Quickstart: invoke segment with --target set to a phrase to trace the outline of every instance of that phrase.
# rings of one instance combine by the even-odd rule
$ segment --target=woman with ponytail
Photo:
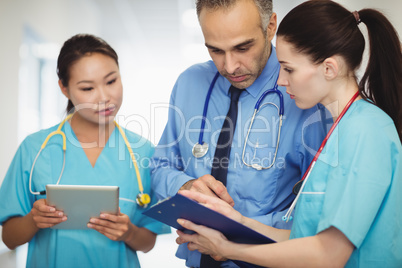
[[[383,14],[373,9],[367,9],[351,12],[333,1],[321,0],[311,0],[301,4],[288,13],[282,21],[277,31],[277,54],[281,67],[278,84],[285,87],[299,108],[307,109],[319,103],[325,106],[335,122],[322,145],[323,151],[319,150],[303,180],[294,188],[297,197],[284,220],[294,220],[292,231],[276,229],[243,216],[221,200],[198,193],[183,191],[181,193],[279,242],[265,245],[251,245],[239,244],[229,241],[219,232],[183,219],[177,220],[182,226],[197,233],[192,235],[178,231],[177,243],[188,243],[189,250],[198,250],[219,260],[226,259],[240,260],[263,266],[319,267],[402,267],[402,233],[400,229],[402,218],[402,66],[401,44],[395,29]],[[361,79],[357,77],[356,72],[362,62],[365,40],[359,28],[364,25],[368,28],[369,58],[367,67]],[[295,206],[295,214],[291,213]]]

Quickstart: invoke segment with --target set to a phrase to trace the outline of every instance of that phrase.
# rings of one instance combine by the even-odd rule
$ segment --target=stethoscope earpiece
[[[293,217],[291,216],[284,216],[283,215],[282,220],[286,222],[294,220],[293,219]]]

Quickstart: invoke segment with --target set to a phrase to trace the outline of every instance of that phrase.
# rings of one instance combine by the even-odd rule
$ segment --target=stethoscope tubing
[[[203,136],[205,128],[207,112],[208,110],[209,102],[212,92],[214,86],[219,76],[219,72],[216,72],[216,73],[211,83],[209,88],[204,106],[203,112],[201,125],[200,129],[200,133],[198,143],[201,145],[203,145]]]
[[[334,130],[338,125],[340,121],[348,110],[351,105],[356,99],[359,95],[359,91],[357,91],[349,101],[344,108],[334,123],[331,127],[321,144],[313,159],[307,169],[302,178],[295,186],[300,183],[302,183],[295,198],[284,217],[283,216],[283,220],[287,222],[293,218],[290,215],[292,212],[307,181],[311,173],[316,162],[327,142],[329,138],[332,134]]]
[[[309,166],[303,176],[301,180],[301,181],[305,180],[308,174],[311,174],[307,171],[311,170],[314,164],[317,160],[322,151],[326,144],[329,138],[340,121],[355,99],[358,97],[359,93],[358,91],[351,99],[345,107],[340,114],[337,119],[331,127],[326,136],[322,142],[318,150]]]
[[[278,150],[278,146],[279,142],[280,132],[282,124],[282,118],[284,114],[284,105],[283,94],[278,89],[277,80],[275,86],[271,89],[266,90],[260,97],[256,103],[254,108],[254,112],[251,120],[249,130],[248,128],[247,138],[248,138],[250,131],[256,115],[258,111],[261,107],[261,103],[266,96],[271,93],[276,93],[279,97],[280,103],[279,108],[274,104],[278,109],[279,114],[280,118],[280,124],[278,133],[278,137],[276,149],[275,154],[275,159]],[[200,128],[200,132],[198,140],[198,145],[204,145],[203,138],[204,131],[205,129],[206,119],[210,98],[215,84],[220,74],[217,71],[209,87],[204,105],[201,124]],[[268,167],[253,167],[258,170],[265,169],[272,167],[273,163]],[[253,165],[248,165],[244,160],[244,152],[245,146],[243,152],[243,161],[246,165],[251,167]],[[206,151],[205,153],[202,155],[205,155]],[[193,155],[197,157],[199,156]]]
[[[280,137],[282,125],[283,121],[282,121],[284,113],[284,105],[283,94],[278,89],[278,85],[277,83],[279,76],[278,77],[274,87],[265,91],[259,98],[255,105],[253,114],[250,123],[245,139],[242,155],[242,161],[246,166],[251,167],[257,170],[261,170],[270,169],[275,163],[279,146]],[[280,103],[279,102],[279,107],[273,103],[266,103],[273,105],[278,109],[279,119],[278,134],[275,151],[274,157],[272,163],[268,166],[263,166],[259,164],[248,164],[245,160],[245,151],[248,140],[249,135],[255,119],[256,115],[260,109],[265,105],[261,106],[262,101],[264,100],[267,95],[273,93],[278,95]]]
[[[43,149],[44,148],[41,148],[35,158],[33,164],[31,168],[29,180],[29,190],[31,194],[36,195],[42,195],[46,194],[46,191],[34,192],[32,189],[32,178],[34,167],[38,158],[40,154]],[[66,152],[67,151],[63,150],[63,162],[62,169],[60,173],[59,177],[56,184],[60,184],[59,183],[64,172],[65,164],[65,157]]]
[[[46,191],[34,192],[32,189],[32,179],[34,167],[39,156],[42,151],[46,146],[50,138],[56,135],[60,135],[62,137],[63,143],[62,149],[63,151],[63,164],[61,172],[58,179],[57,184],[59,184],[61,178],[64,172],[65,165],[66,151],[66,138],[65,134],[61,129],[65,122],[70,119],[73,115],[74,114],[70,114],[60,123],[56,131],[51,132],[46,138],[44,142],[42,143],[41,147],[36,156],[33,162],[30,173],[29,182],[29,190],[31,194],[36,195],[42,195],[46,194]]]
[[[260,97],[256,103],[254,108],[255,110],[255,114],[257,110],[258,111],[261,105],[261,103],[266,96],[271,93],[275,93],[278,94],[280,102],[279,109],[279,115],[282,116],[284,115],[284,103],[283,96],[282,92],[278,90],[278,87],[277,82],[274,87],[271,89],[266,90]]]
[[[66,156],[66,138],[65,134],[61,129],[67,120],[71,118],[73,114],[70,114],[60,123],[56,131],[51,132],[46,138],[36,156],[33,162],[30,173],[29,180],[29,190],[31,194],[36,195],[42,195],[46,194],[46,191],[34,192],[32,189],[32,179],[34,167],[38,158],[40,154],[46,146],[50,138],[56,135],[61,135],[63,139],[63,148],[62,146],[63,154],[63,164],[57,183],[58,185],[64,172]],[[114,121],[115,125],[118,129],[118,130],[122,137],[128,150],[133,163],[137,178],[139,193],[136,200],[139,206],[146,207],[150,202],[150,196],[144,192],[141,176],[135,156],[133,152],[130,144],[122,128]]]

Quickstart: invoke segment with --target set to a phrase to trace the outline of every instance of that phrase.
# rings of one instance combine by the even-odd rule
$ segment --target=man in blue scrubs
[[[175,195],[180,189],[189,189],[217,196],[231,204],[244,215],[259,220],[265,224],[281,228],[291,228],[281,218],[294,198],[292,187],[301,177],[307,168],[326,133],[325,128],[320,119],[320,108],[316,107],[303,111],[296,107],[284,88],[279,88],[284,98],[284,117],[277,154],[275,154],[279,132],[279,122],[278,109],[272,105],[262,105],[251,130],[245,148],[244,146],[255,104],[262,94],[276,85],[280,67],[276,55],[276,51],[271,42],[275,34],[277,25],[276,13],[272,13],[272,1],[262,0],[246,0],[220,1],[225,3],[212,3],[218,1],[197,0],[197,12],[207,48],[213,61],[193,65],[180,75],[173,89],[171,96],[168,122],[154,155],[152,163],[152,186],[159,198],[164,198]],[[229,89],[231,85],[244,90],[239,97],[237,121],[232,143],[226,186],[210,175],[218,138],[230,104],[230,96]],[[204,105],[211,82],[218,71],[219,75],[210,96],[202,142],[209,143],[209,149],[205,156],[196,159],[192,153],[192,147],[198,142]],[[192,267],[200,267],[200,253],[196,251],[190,252],[184,244],[177,251],[177,257],[186,259],[186,265]],[[271,102],[279,106],[279,98],[277,94],[269,94],[262,103]],[[232,262],[224,262],[221,267],[236,267]],[[270,168],[258,170],[250,165],[255,164]]]

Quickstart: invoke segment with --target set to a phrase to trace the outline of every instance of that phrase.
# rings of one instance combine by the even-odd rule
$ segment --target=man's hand
[[[217,196],[229,204],[233,207],[234,206],[234,202],[223,183],[217,180],[212,176],[208,174],[202,176],[197,179],[194,179],[187,182],[179,189],[182,190],[187,190],[199,192],[204,194],[207,195],[216,197]]]

